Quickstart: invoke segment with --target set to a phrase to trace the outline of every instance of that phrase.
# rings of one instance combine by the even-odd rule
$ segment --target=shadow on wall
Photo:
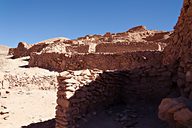
[[[68,83],[70,78],[63,76],[58,77],[59,86],[57,95],[58,95],[57,103],[58,103],[56,114],[56,128],[71,127],[75,126],[77,121],[83,116],[91,112],[101,110],[114,104],[122,103],[129,104],[135,104],[140,106],[145,105],[159,104],[162,98],[173,95],[177,95],[180,93],[170,94],[173,92],[177,89],[176,81],[174,81],[174,75],[176,71],[173,67],[171,68],[168,66],[148,66],[150,67],[137,68],[132,70],[122,71],[109,72],[105,72],[99,75],[95,80],[88,84],[82,86],[78,89],[75,88],[78,86],[76,83]],[[73,96],[68,97],[69,94]]]

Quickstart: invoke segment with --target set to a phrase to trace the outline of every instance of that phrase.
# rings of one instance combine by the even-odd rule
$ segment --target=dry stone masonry
[[[53,70],[61,72],[67,70],[73,70],[90,69],[111,70],[119,70],[132,69],[143,66],[154,65],[159,65],[161,62],[162,56],[161,52],[155,51],[157,52],[145,51],[143,52],[122,53],[113,54],[113,53],[100,53],[76,54],[71,54],[49,53],[45,53],[39,54],[37,53],[33,53],[30,59],[29,64],[30,67],[39,67],[51,70]]]
[[[78,120],[86,116],[87,114],[101,110],[109,106],[120,102],[128,104],[132,104],[138,102],[139,104],[143,104],[149,102],[157,102],[162,98],[170,94],[173,84],[173,76],[171,72],[168,67],[162,67],[156,66],[158,67],[138,68],[133,70],[121,71],[110,71],[104,72],[101,70],[88,70],[68,71],[62,72],[58,78],[58,90],[57,94],[58,98],[57,100],[56,115],[56,121],[57,123],[56,128],[72,128],[78,126]]]
[[[171,41],[169,45],[165,48],[164,52],[164,56],[163,63],[166,64],[172,64],[177,65],[177,84],[180,89],[181,97],[179,98],[168,99],[164,99],[159,107],[159,117],[163,120],[165,120],[174,126],[178,126],[190,128],[192,127],[192,62],[192,10],[192,0],[184,0],[183,7],[178,21],[175,27],[175,29],[171,38],[170,39]]]
[[[40,53],[55,53],[53,52],[62,53],[94,53],[114,53],[144,51],[155,51],[162,51],[167,44],[169,37],[172,32],[166,32],[160,31],[148,30],[143,26],[139,26],[126,31],[128,32],[116,33],[112,33],[112,34],[108,32],[102,36],[103,35],[88,35],[74,40],[70,40],[66,38],[55,38],[47,40],[31,45],[28,44],[24,42],[19,43],[17,48],[10,48],[9,53],[9,55],[13,55],[13,58],[16,58],[28,56],[35,52]]]

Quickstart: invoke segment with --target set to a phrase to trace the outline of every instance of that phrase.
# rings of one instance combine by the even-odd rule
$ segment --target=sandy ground
[[[0,115],[0,128],[20,128],[21,126],[25,126],[30,124],[31,123],[41,122],[55,117],[56,96],[56,91],[52,90],[47,91],[43,90],[30,90],[30,91],[23,89],[12,89],[9,94],[3,95],[0,100],[1,108],[6,106],[6,109],[3,109],[4,113],[6,113],[7,114]]]
[[[10,59],[10,56],[6,56],[7,52],[8,52],[8,48],[4,46],[0,46],[0,128],[19,128],[22,126],[26,126],[32,123],[41,122],[55,117],[56,95],[56,84],[52,82],[52,86],[49,82],[54,78],[47,79],[47,77],[51,76],[55,76],[58,74],[55,72],[51,72],[43,69],[35,68],[24,68],[28,63],[26,60],[29,58]],[[8,80],[5,80],[6,76]],[[3,85],[1,84],[3,80]],[[50,86],[48,87],[45,86]]]

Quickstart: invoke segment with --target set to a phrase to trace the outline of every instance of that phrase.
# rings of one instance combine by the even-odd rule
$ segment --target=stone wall
[[[86,54],[75,54],[69,55],[69,54],[49,53],[44,53],[40,54],[36,53],[31,54],[30,60],[29,63],[29,67],[38,67],[61,72],[67,70],[72,70],[91,69],[112,70],[120,70],[131,69],[139,67],[143,67],[153,65],[159,65],[161,61],[162,57],[161,52],[155,52],[145,51],[143,52],[122,53],[112,54],[96,54],[92,53]]]
[[[163,56],[163,64],[173,64],[178,63],[177,74],[177,84],[180,89],[180,92],[182,97],[180,98],[167,99],[163,99],[161,104],[159,108],[159,116],[161,119],[166,121],[172,124],[177,126],[177,124],[181,125],[186,128],[191,128],[192,124],[192,104],[192,91],[192,0],[184,0],[183,7],[177,23],[174,29],[174,31],[171,38],[170,39],[170,44],[165,48]]]
[[[90,70],[70,71],[66,71],[60,74],[58,78],[58,91],[57,95],[58,97],[57,101],[56,114],[56,128],[70,128],[77,127],[77,121],[83,117],[85,118],[88,113],[97,111],[98,110],[103,109],[108,106],[117,103],[121,102],[126,103],[157,102],[162,98],[170,94],[172,88],[173,82],[173,71],[169,71],[169,67],[160,67],[156,67],[142,68],[126,71],[106,72],[102,73],[102,71],[98,70]]]
[[[88,53],[89,49],[89,45],[79,45],[77,46],[66,46],[66,52],[69,53]]]
[[[175,33],[174,38],[177,38],[177,43],[179,46],[179,58],[180,64],[178,70],[178,84],[181,89],[181,91],[182,95],[192,100],[192,25],[192,0],[185,0],[184,3],[184,7],[182,10],[181,15],[175,29]]]
[[[153,66],[149,67],[139,68],[124,72],[119,72],[118,75],[120,83],[121,89],[122,89],[120,94],[122,94],[121,99],[126,103],[142,102],[147,103],[153,104],[151,103],[157,103],[163,98],[169,95],[170,92],[173,91],[174,86],[176,86],[175,75],[175,71],[172,67],[172,69],[168,66]]]
[[[57,125],[56,123],[56,128],[69,128],[76,127],[78,119],[82,117],[87,113],[95,111],[113,103],[117,97],[118,93],[117,86],[114,82],[118,83],[117,82],[113,80],[114,81],[108,81],[108,85],[110,86],[104,86],[104,84],[102,80],[102,78],[98,77],[98,73],[93,71],[86,70],[84,71],[77,71],[75,74],[74,72],[66,74],[66,72],[64,76],[59,76],[58,79],[59,84],[57,96],[58,96],[57,102],[58,106],[56,108],[56,119]],[[111,97],[110,99],[106,97]],[[112,83],[114,84],[109,84]]]
[[[149,41],[153,41],[165,43],[169,43],[169,38],[172,33],[173,32],[158,32],[160,33],[156,33],[152,36],[149,36],[145,38],[143,38],[144,40]]]
[[[113,53],[128,52],[145,51],[156,51],[160,50],[159,51],[163,50],[166,45],[166,44],[154,42],[120,42],[116,43],[102,43],[97,45],[96,48],[96,52],[99,53]]]

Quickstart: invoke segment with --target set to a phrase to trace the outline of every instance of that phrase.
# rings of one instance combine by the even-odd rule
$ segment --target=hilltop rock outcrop
[[[144,26],[139,26],[132,28],[127,31],[129,32],[139,32],[146,31],[148,29]]]
[[[13,58],[18,58],[28,56],[30,56],[31,53],[36,52],[40,52],[46,47],[50,44],[52,43],[56,43],[62,41],[69,40],[66,38],[55,38],[47,40],[46,40],[32,45],[28,44],[25,42],[20,42],[17,47],[18,48],[10,48],[9,51],[8,55],[13,55]]]

